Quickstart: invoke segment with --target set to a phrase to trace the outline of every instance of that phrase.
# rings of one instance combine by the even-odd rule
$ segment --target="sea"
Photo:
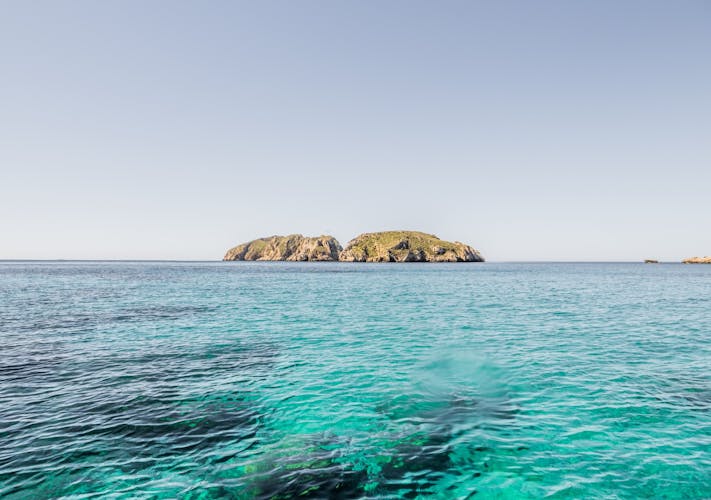
[[[0,261],[0,497],[4,499],[85,498],[205,499],[314,498],[653,498],[682,499],[711,498],[711,265],[623,263],[519,263],[397,264],[242,262],[58,262]]]

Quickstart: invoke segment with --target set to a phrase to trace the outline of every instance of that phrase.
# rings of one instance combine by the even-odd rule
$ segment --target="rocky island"
[[[479,252],[470,246],[459,242],[450,242],[442,240],[433,235],[415,231],[385,231],[387,232],[365,233],[350,241],[340,255],[339,260],[351,262],[483,262],[484,259]]]
[[[237,246],[228,250],[222,260],[227,261],[338,261],[342,248],[338,241],[331,236],[324,235],[316,237],[305,237],[299,233],[286,236],[273,236],[257,239]]]
[[[300,234],[294,234],[286,236],[273,236],[257,239],[237,246],[228,250],[222,260],[229,261],[323,261],[364,262],[483,262],[484,258],[477,250],[463,243],[444,241],[433,235],[415,231],[386,231],[361,234],[349,242],[344,250],[333,236],[306,237]]]
[[[706,256],[704,257],[695,257],[684,259],[682,262],[686,264],[711,264],[711,256]]]

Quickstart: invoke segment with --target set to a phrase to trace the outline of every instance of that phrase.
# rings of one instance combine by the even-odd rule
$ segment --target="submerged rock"
[[[415,231],[385,231],[387,232],[365,233],[350,241],[340,255],[340,260],[350,262],[483,262],[484,259],[480,253],[472,247],[460,242],[450,242],[442,240],[433,235]]]
[[[684,259],[682,262],[686,264],[711,264],[711,256],[706,256],[704,257],[695,257]]]
[[[237,246],[227,251],[222,260],[227,261],[338,261],[340,252],[342,248],[338,241],[331,236],[324,235],[316,237],[305,237],[299,233],[286,236],[274,236],[257,239]]]
[[[313,499],[332,498],[353,499],[364,497],[364,487],[368,482],[368,475],[366,470],[359,468],[343,453],[345,444],[336,438],[323,436],[320,440],[315,436],[311,436],[297,447],[289,439],[298,440],[300,436],[293,436],[281,442],[258,460],[250,463],[245,467],[247,481],[244,486],[245,498],[268,499],[286,499],[290,498]]]

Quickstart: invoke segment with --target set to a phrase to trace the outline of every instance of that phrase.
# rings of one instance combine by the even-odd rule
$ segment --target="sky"
[[[0,0],[0,259],[137,259],[216,260],[237,243],[272,234],[334,235],[343,244],[361,232],[395,229],[420,230],[473,245],[490,261],[533,260],[678,260],[711,251],[711,1],[692,1],[346,1],[18,1]]]

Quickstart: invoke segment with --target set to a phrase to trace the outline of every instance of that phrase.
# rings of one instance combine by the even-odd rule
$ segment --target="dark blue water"
[[[711,266],[619,264],[496,264],[162,263],[0,262],[0,498],[324,498],[418,498],[480,498],[709,498],[711,488]]]

